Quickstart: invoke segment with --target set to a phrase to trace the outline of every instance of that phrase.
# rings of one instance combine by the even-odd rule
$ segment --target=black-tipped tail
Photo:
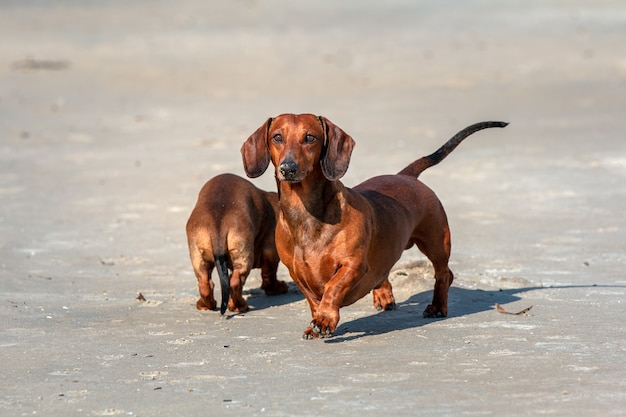
[[[230,295],[230,281],[228,267],[227,263],[227,259],[225,255],[214,255],[217,272],[219,277],[221,289],[221,297],[220,312],[223,316],[227,308],[228,302]]]
[[[397,174],[417,177],[426,169],[435,165],[442,161],[446,157],[467,137],[476,132],[484,129],[497,127],[502,128],[506,127],[509,123],[500,121],[486,121],[473,124],[465,128],[457,133],[435,152],[419,159],[410,164]]]

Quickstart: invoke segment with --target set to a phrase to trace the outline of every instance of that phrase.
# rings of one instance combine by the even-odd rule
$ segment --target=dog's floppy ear
[[[244,143],[241,148],[241,152],[243,160],[244,169],[248,177],[253,178],[259,177],[261,175],[266,171],[270,161],[270,154],[267,142],[267,134],[273,118],[269,118],[266,122],[253,133]]]
[[[324,148],[321,163],[322,172],[327,179],[332,181],[340,179],[347,171],[352,151],[355,144],[354,140],[340,128],[321,115],[319,119],[322,124],[324,131]]]

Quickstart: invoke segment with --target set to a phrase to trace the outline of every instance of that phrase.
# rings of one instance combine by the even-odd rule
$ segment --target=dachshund
[[[216,308],[216,301],[213,294],[214,285],[211,276],[213,269],[217,268],[221,289],[221,300],[220,313],[225,314],[227,304],[230,311],[241,312],[247,311],[249,307],[242,294],[243,286],[250,271],[254,268],[261,268],[262,288],[267,295],[285,294],[288,289],[287,284],[276,277],[279,260],[275,243],[275,230],[278,207],[278,197],[276,192],[268,192],[260,190],[249,181],[234,174],[221,174],[209,180],[200,190],[197,202],[186,224],[186,230],[191,261],[198,283],[200,297],[196,304],[198,310],[212,310]]]
[[[272,162],[275,168],[280,210],[276,230],[276,243],[279,256],[310,305],[312,320],[302,336],[306,339],[332,336],[339,322],[339,309],[355,302],[372,291],[374,306],[380,310],[394,309],[395,302],[388,274],[404,250],[416,245],[434,265],[435,281],[433,299],[422,314],[427,318],[444,317],[448,314],[448,290],[454,278],[448,264],[451,248],[450,232],[444,208],[433,191],[417,179],[421,172],[443,160],[466,137],[482,129],[507,126],[506,122],[483,122],[472,125],[460,131],[433,154],[416,160],[396,174],[373,177],[350,189],[339,180],[347,170],[355,143],[352,137],[326,118],[308,114],[285,114],[269,119],[246,140],[241,149],[245,173],[252,178],[260,176]]]

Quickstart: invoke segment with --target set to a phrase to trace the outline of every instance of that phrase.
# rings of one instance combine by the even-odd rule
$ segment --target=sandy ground
[[[145,416],[422,415],[427,416],[626,415],[625,241],[626,163],[626,5],[620,1],[390,1],[297,2],[289,1],[4,1],[0,2],[0,240],[0,416],[66,416],[121,415]],[[344,310],[335,338],[304,342],[300,337],[310,318],[308,307],[293,281],[287,296],[264,297],[256,271],[245,288],[251,311],[238,315],[195,311],[196,283],[188,259],[183,227],[203,182],[222,171],[243,174],[238,147],[267,117],[285,112],[310,112],[324,115],[355,137],[357,144],[344,184],[353,185],[372,175],[395,172],[409,162],[435,149],[460,128],[479,120],[507,120],[510,127],[478,133],[421,178],[438,193],[447,210],[453,233],[452,267],[457,278],[450,292],[450,317],[439,320],[424,320],[420,314],[432,295],[431,267],[415,248],[406,252],[391,276],[399,309],[377,314],[369,296]],[[512,313],[533,306],[525,315],[503,315],[494,310],[496,302]],[[268,189],[275,187],[269,171],[254,183]]]

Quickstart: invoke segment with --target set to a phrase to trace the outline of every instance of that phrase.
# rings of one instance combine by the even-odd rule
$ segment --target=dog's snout
[[[287,160],[280,163],[279,168],[281,175],[287,180],[293,179],[295,177],[297,169],[297,165],[295,161],[291,160]]]

